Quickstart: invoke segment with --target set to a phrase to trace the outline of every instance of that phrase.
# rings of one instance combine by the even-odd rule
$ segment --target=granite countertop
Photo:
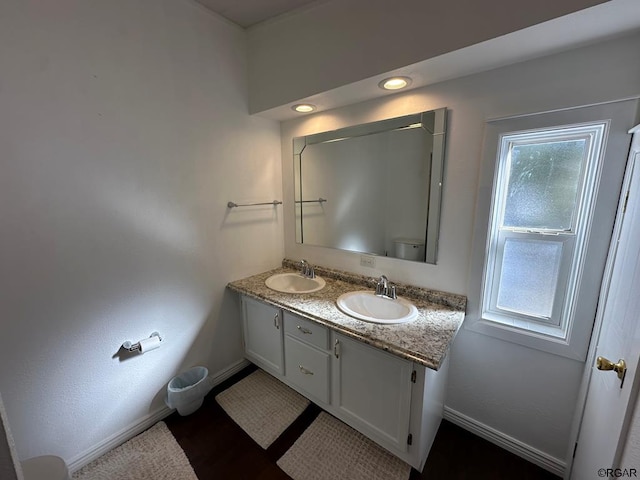
[[[294,262],[284,259],[283,267],[229,283],[227,288],[284,309],[348,336],[435,370],[440,368],[451,344],[464,319],[467,297],[404,285],[395,282],[398,294],[410,300],[418,308],[419,314],[416,320],[401,324],[376,324],[358,320],[343,313],[336,306],[336,299],[344,293],[351,291],[375,289],[375,279],[316,266],[316,274],[325,279],[327,285],[318,292],[302,294],[293,294],[277,292],[266,287],[265,280],[273,274],[296,271]]]

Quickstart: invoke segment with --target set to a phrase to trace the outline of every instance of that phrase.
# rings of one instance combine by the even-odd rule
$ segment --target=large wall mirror
[[[446,118],[446,108],[295,138],[293,142],[295,187],[296,241],[300,243],[429,263],[436,263],[444,161]]]

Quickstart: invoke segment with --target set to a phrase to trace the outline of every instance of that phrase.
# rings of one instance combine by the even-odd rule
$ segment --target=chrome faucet
[[[388,278],[384,275],[382,275],[379,279],[376,285],[376,290],[375,294],[378,296],[384,296],[388,290]]]
[[[302,275],[309,278],[315,278],[315,272],[314,267],[310,264],[304,259],[302,259],[300,263],[301,267],[301,275]]]
[[[376,296],[392,299],[397,299],[396,289],[395,285],[389,283],[388,278],[383,274],[379,279],[376,285],[376,290],[375,292]]]

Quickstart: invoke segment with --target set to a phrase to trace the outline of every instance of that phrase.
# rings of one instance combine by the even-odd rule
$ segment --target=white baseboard
[[[444,411],[444,419],[445,419],[476,435],[497,445],[504,449],[521,457],[562,478],[566,468],[565,462],[503,433],[495,429],[473,419],[457,411],[445,406]]]
[[[68,466],[70,472],[73,473],[99,457],[149,428],[170,414],[173,411],[167,407],[162,408],[142,418],[137,422],[108,437],[104,440],[86,450],[69,461]]]
[[[71,459],[68,463],[69,471],[73,473],[104,454],[129,440],[157,423],[174,411],[166,406],[140,419],[136,422],[110,436]],[[246,359],[243,359],[214,374],[209,376],[210,387],[212,388],[234,375],[250,364]]]
[[[243,358],[231,365],[219,371],[214,374],[209,376],[210,385],[212,388],[216,386],[229,378],[242,370],[250,364],[248,360]]]

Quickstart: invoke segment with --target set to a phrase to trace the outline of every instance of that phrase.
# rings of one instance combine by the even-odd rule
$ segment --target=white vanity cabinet
[[[408,450],[411,405],[413,362],[403,359],[340,334],[334,332],[333,337],[334,358],[332,372],[332,407],[349,418],[349,424],[360,431],[363,431],[383,445],[404,452]]]
[[[241,300],[243,323],[243,338],[245,354],[247,358],[266,371],[277,376],[284,374],[282,310],[267,304],[242,295]]]
[[[357,430],[414,467],[422,470],[442,417],[447,361],[436,371],[372,346],[312,321],[243,296],[245,354],[247,358],[305,396],[325,410]]]

